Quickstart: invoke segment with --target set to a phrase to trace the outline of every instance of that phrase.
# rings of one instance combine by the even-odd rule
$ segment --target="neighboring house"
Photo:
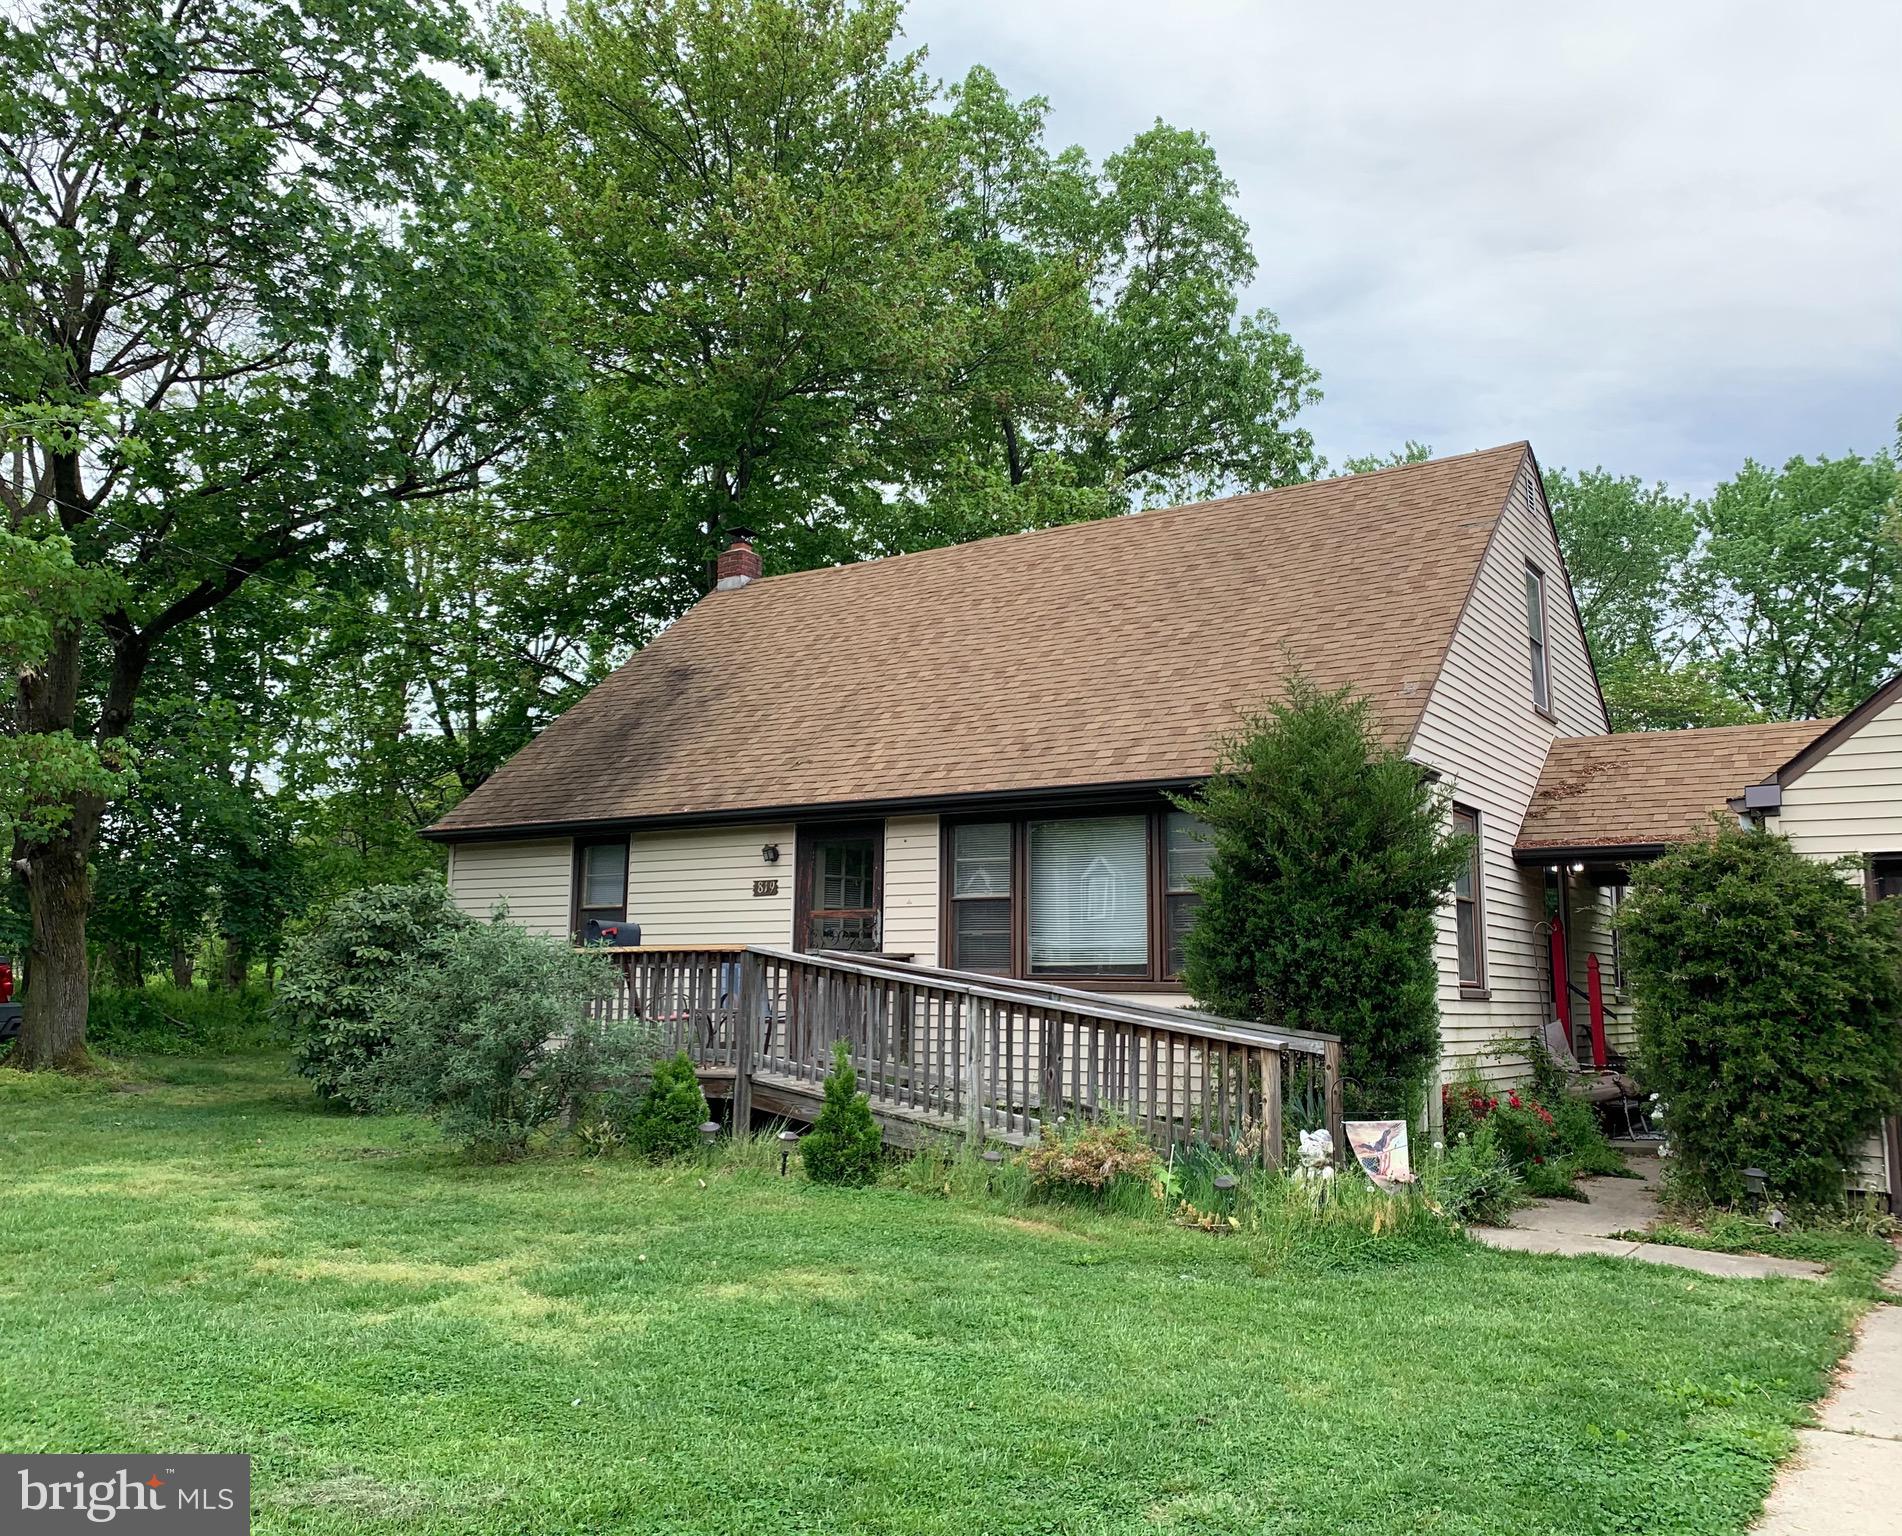
[[[1705,833],[1714,818],[1728,816],[1787,837],[1797,852],[1820,859],[1849,861],[1843,868],[1875,899],[1902,895],[1902,677],[1897,677],[1841,719],[1580,738],[1555,742],[1517,841],[1516,856],[1525,866],[1543,870],[1550,890],[1578,892],[1582,883],[1595,889],[1595,898],[1566,905],[1551,897],[1547,907],[1566,927],[1548,968],[1558,970],[1562,990],[1577,1004],[1590,955],[1596,953],[1609,996],[1606,1018],[1613,1049],[1629,1050],[1635,1043],[1617,950],[1608,922],[1631,866]],[[1902,1187],[1902,1133],[1893,1119],[1864,1149],[1851,1186],[1886,1195]],[[1588,1055],[1585,1011],[1572,1007],[1575,1054]]]
[[[766,579],[744,540],[721,556],[719,587],[581,701],[430,830],[451,846],[450,890],[473,913],[505,901],[513,918],[545,934],[581,933],[588,921],[638,924],[645,944],[749,942],[792,948],[877,948],[948,966],[1181,1001],[1180,954],[1206,849],[1166,796],[1208,776],[1222,736],[1281,691],[1290,670],[1366,693],[1383,736],[1445,781],[1457,824],[1478,837],[1473,867],[1444,911],[1438,950],[1447,1056],[1473,1058],[1495,1039],[1535,1031],[1549,1012],[1543,872],[1516,864],[1513,844],[1554,739],[1603,733],[1609,726],[1531,450],[1523,445],[1268,492]]]

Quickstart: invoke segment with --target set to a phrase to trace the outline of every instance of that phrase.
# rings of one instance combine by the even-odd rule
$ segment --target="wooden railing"
[[[1025,1143],[1059,1120],[1115,1115],[1135,1124],[1159,1148],[1199,1143],[1225,1146],[1278,1166],[1289,1129],[1327,1126],[1341,1148],[1340,1042],[1325,1035],[1271,1030],[1207,1014],[1066,988],[904,963],[884,957],[712,946],[608,951],[623,976],[623,993],[609,1008],[656,1022],[668,1050],[682,1049],[712,1077],[732,1076],[736,1113],[758,1106],[797,1115],[816,1102],[837,1041],[844,1041],[874,1112],[897,1141],[945,1131]]]

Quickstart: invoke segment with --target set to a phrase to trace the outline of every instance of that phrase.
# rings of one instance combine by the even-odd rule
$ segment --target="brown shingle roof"
[[[1291,658],[1322,686],[1354,685],[1369,695],[1383,731],[1397,743],[1409,738],[1434,682],[1484,550],[1527,450],[1516,444],[1431,463],[772,578],[708,596],[554,723],[431,829],[441,835],[849,803],[893,803],[999,792],[1188,780],[1211,770],[1218,736],[1281,689]]]
[[[1615,847],[1646,848],[1691,840],[1710,825],[1710,818],[1748,785],[1764,780],[1834,722],[1821,720],[1557,739],[1553,744],[1515,846],[1520,853]]]

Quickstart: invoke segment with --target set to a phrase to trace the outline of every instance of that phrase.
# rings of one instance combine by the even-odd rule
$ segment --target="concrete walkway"
[[[1863,1322],[1857,1343],[1844,1362],[1836,1391],[1818,1409],[1818,1427],[1800,1431],[1798,1454],[1783,1467],[1755,1531],[1758,1536],[1893,1536],[1902,1526],[1902,1304],[1875,1307]],[[1893,1291],[1899,1287],[1893,1279],[1884,1284]]]
[[[1495,1248],[1569,1256],[1604,1255],[1693,1270],[1710,1275],[1746,1278],[1774,1276],[1820,1279],[1826,1267],[1813,1262],[1748,1255],[1732,1255],[1640,1241],[1612,1234],[1645,1230],[1660,1218],[1657,1191],[1658,1166],[1654,1157],[1634,1157],[1628,1160],[1640,1179],[1597,1177],[1582,1182],[1587,1201],[1541,1200],[1515,1213],[1510,1228],[1472,1227],[1473,1238]]]

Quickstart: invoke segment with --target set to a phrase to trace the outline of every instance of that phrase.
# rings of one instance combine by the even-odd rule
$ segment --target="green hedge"
[[[108,1055],[216,1055],[280,1049],[286,1044],[285,1032],[272,1015],[272,993],[258,985],[234,992],[153,984],[142,987],[108,989],[92,994],[87,1035],[91,1047]]]

